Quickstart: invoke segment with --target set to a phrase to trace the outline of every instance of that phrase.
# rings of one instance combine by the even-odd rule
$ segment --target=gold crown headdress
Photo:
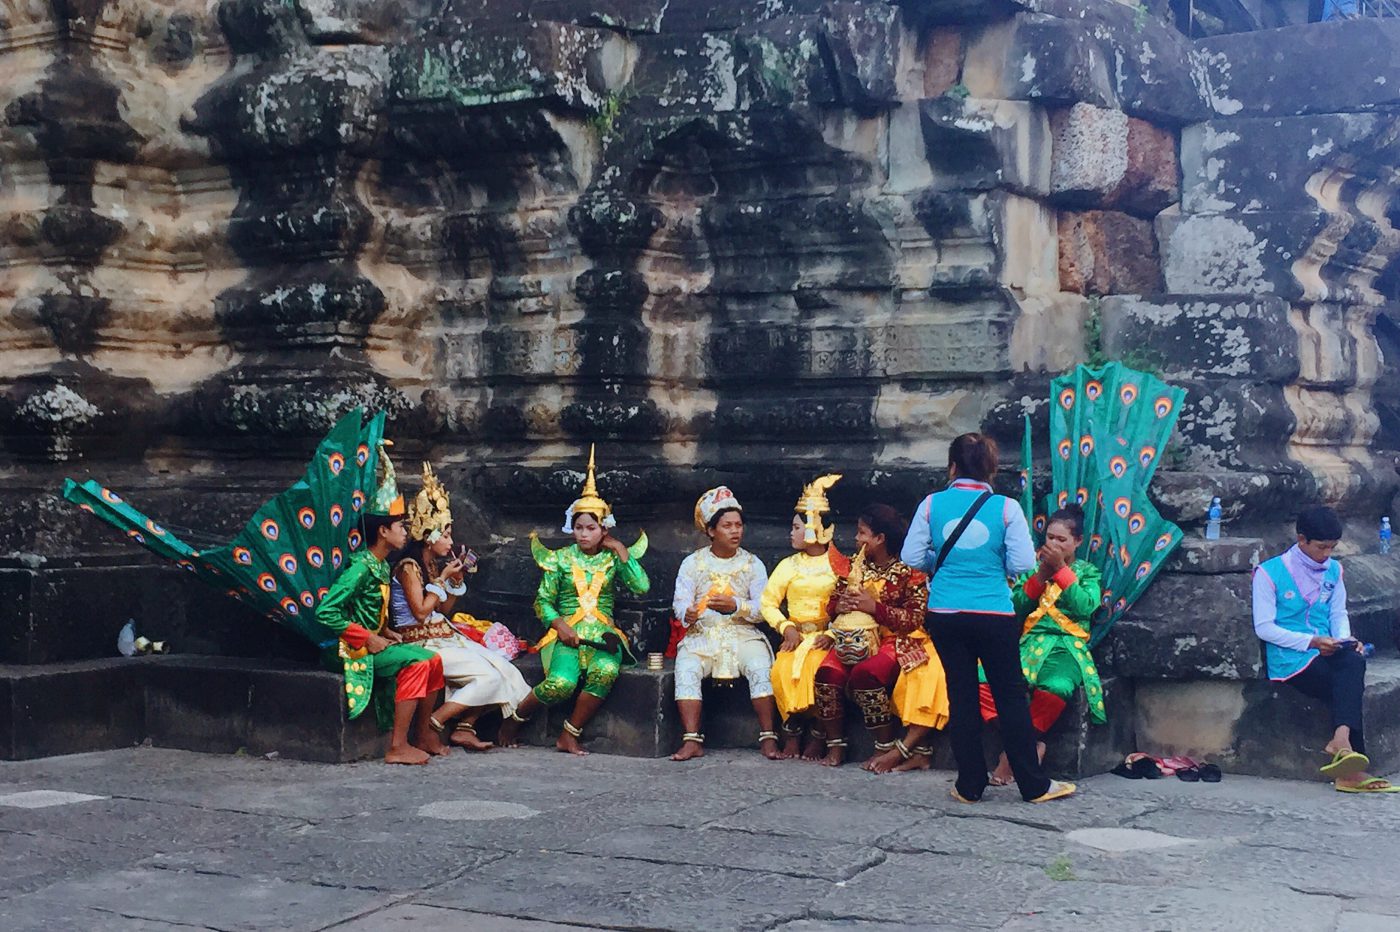
[[[566,511],[566,519],[562,529],[566,533],[573,533],[573,521],[576,514],[587,513],[596,516],[604,528],[613,528],[616,524],[616,520],[612,513],[611,505],[599,496],[595,477],[595,445],[591,445],[585,483],[579,498],[574,501]]]
[[[719,511],[732,509],[742,512],[742,506],[734,495],[731,490],[724,486],[720,486],[707,491],[697,500],[694,517],[696,526],[703,534],[708,528],[709,522]]]
[[[825,527],[820,517],[831,509],[825,492],[842,478],[841,474],[829,474],[817,478],[804,487],[803,493],[796,503],[795,511],[803,516],[806,529],[804,539],[807,544],[817,543],[830,544],[834,533],[834,526]]]
[[[453,523],[450,507],[450,494],[437,478],[430,464],[423,462],[422,467],[422,487],[415,497],[409,511],[408,529],[413,539],[436,543]]]

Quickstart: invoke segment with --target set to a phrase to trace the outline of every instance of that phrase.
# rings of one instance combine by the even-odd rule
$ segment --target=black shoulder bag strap
[[[931,573],[930,578],[940,569],[958,540],[983,506],[993,495],[993,491],[984,491],[974,502],[967,511],[939,550]]]

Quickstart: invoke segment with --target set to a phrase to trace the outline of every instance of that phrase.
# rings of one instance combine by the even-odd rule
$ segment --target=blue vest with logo
[[[943,564],[931,580],[928,606],[932,610],[1014,614],[1005,566],[1005,497],[994,494],[983,504],[956,543]],[[953,530],[984,490],[954,487],[931,495],[929,513],[930,549],[934,559]]]
[[[1337,561],[1329,559],[1316,600],[1310,604],[1303,598],[1281,555],[1266,561],[1260,565],[1260,571],[1266,572],[1275,586],[1275,623],[1286,630],[1311,636],[1331,637],[1331,599],[1341,575],[1341,566]],[[1318,650],[1310,648],[1302,651],[1287,649],[1265,641],[1265,653],[1268,675],[1275,680],[1285,680],[1300,672],[1319,654]]]

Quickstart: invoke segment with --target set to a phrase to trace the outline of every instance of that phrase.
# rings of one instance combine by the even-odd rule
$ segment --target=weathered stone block
[[[899,11],[893,7],[843,0],[832,0],[824,8],[825,40],[834,70],[835,83],[843,101],[858,112],[872,113],[898,104],[897,79],[902,48]]]
[[[1044,195],[1050,190],[1051,170],[1049,124],[1043,110],[1032,104],[1014,101],[994,101],[942,97],[920,101],[919,108],[926,157],[933,174],[932,183],[937,188],[947,190],[985,190],[1003,188],[1030,195]]]
[[[1105,638],[1103,646],[1104,657],[1115,674],[1140,681],[1158,679],[1253,679],[1262,669],[1260,645],[1252,629],[1251,578],[1248,573],[1213,576],[1162,574]]]
[[[1138,21],[1135,11],[1116,3],[1037,3],[1046,13],[1020,13],[1010,20],[990,26],[968,44],[962,79],[974,96],[1007,99],[1036,99],[1067,106],[1082,102],[1172,124],[1193,123],[1207,114],[1192,68],[1189,42],[1179,32],[1154,18]]]
[[[1050,120],[1055,144],[1050,192],[1061,202],[1074,206],[1111,207],[1151,217],[1177,200],[1179,189],[1175,137],[1172,132],[1118,111],[1079,103],[1068,109],[1054,112]]]
[[[1280,298],[1205,300],[1117,296],[1101,303],[1103,350],[1117,359],[1134,353],[1149,356],[1160,365],[1163,378],[1172,381],[1183,379],[1240,379],[1283,385],[1297,377],[1299,371],[1297,337],[1289,323],[1289,305]]]
[[[127,747],[140,742],[146,736],[143,680],[145,665],[141,660],[122,659],[33,666],[0,666],[0,759],[16,760]]]
[[[1212,37],[1196,42],[1210,107],[1221,116],[1281,116],[1312,113],[1336,113],[1371,110],[1400,102],[1400,59],[1393,53],[1400,44],[1400,23],[1393,19],[1364,17]]]
[[[1059,259],[1059,284],[1061,289],[1084,294],[1152,293],[1161,289],[1161,271],[1151,222],[1114,211],[1061,212],[1058,227]]]
[[[1226,771],[1305,780],[1321,780],[1316,769],[1326,761],[1320,750],[1333,732],[1325,705],[1306,698],[1290,687],[1259,678],[1243,682],[1138,682],[1135,729],[1139,749],[1161,756],[1181,754],[1218,763]],[[1374,772],[1385,773],[1400,767],[1400,744],[1392,729],[1379,725],[1400,715],[1400,661],[1371,659],[1368,664],[1364,714],[1368,723],[1367,748]]]
[[[1213,541],[1193,536],[1189,536],[1183,539],[1164,567],[1165,572],[1179,574],[1216,575],[1238,573],[1248,573],[1264,559],[1268,557],[1262,540],[1257,538],[1225,537]]]
[[[1185,128],[1181,139],[1182,212],[1238,214],[1267,210],[1320,210],[1313,178],[1332,169],[1367,172],[1367,161],[1391,121],[1382,115],[1370,113],[1341,113],[1278,118],[1237,118],[1213,120]]]

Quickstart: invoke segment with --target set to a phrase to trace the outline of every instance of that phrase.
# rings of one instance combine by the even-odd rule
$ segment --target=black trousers
[[[960,613],[927,613],[925,625],[945,670],[950,706],[949,737],[958,768],[957,793],[969,800],[980,799],[988,783],[987,763],[983,747],[977,666],[980,661],[999,713],[999,724],[1007,757],[1023,799],[1030,800],[1047,793],[1050,783],[1036,754],[1036,734],[1029,714],[1026,683],[1022,673],[1019,646],[1021,624],[1015,617],[964,612]]]
[[[1344,725],[1350,728],[1352,750],[1365,754],[1362,708],[1366,659],[1353,649],[1342,649],[1329,656],[1317,656],[1304,670],[1284,682],[1310,697],[1329,704],[1334,728]]]

